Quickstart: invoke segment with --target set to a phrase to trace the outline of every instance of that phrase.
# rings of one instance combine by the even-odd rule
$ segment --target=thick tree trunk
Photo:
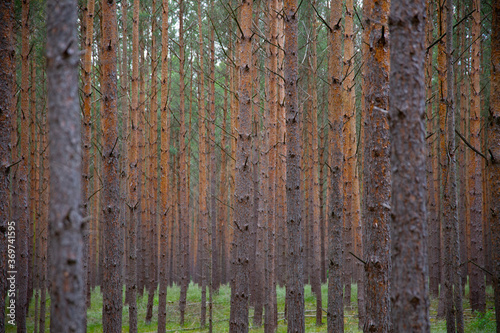
[[[344,261],[343,254],[343,192],[342,188],[343,154],[344,137],[342,129],[343,123],[342,101],[341,97],[342,85],[342,56],[341,52],[342,32],[340,23],[342,15],[341,1],[331,1],[330,6],[330,25],[331,29],[329,39],[330,55],[328,64],[329,68],[330,86],[328,103],[330,128],[329,129],[329,149],[328,206],[328,259],[329,263],[328,270],[328,302],[327,323],[329,332],[344,332],[343,282],[343,265]]]
[[[112,0],[102,2],[102,48],[101,59],[103,80],[102,93],[102,102],[104,107],[103,122],[103,149],[102,153],[103,177],[103,203],[106,207],[103,211],[103,236],[106,241],[104,245],[104,268],[102,285],[103,291],[103,329],[107,332],[121,332],[122,320],[122,271],[121,266],[123,246],[121,227],[119,216],[120,199],[119,194],[119,176],[118,151],[119,143],[117,113],[117,85],[116,68],[117,34],[116,3]]]
[[[390,152],[388,116],[389,72],[389,35],[387,26],[389,9],[389,0],[379,1],[366,0],[364,4],[365,18],[365,33],[370,45],[369,53],[365,65],[364,83],[365,87],[364,160],[363,166],[364,196],[363,208],[364,226],[363,243],[365,263],[365,281],[366,317],[363,329],[366,332],[390,332],[390,314],[389,277],[391,269],[390,254],[390,223],[389,219],[391,186],[390,181]]]
[[[85,332],[86,311],[84,293],[85,284],[83,268],[83,222],[80,214],[81,194],[81,160],[80,131],[81,125],[79,107],[78,84],[78,67],[79,61],[78,44],[74,43],[77,38],[77,10],[76,1],[47,1],[47,47],[46,51],[47,63],[48,91],[49,141],[51,145],[50,161],[51,165],[50,186],[50,202],[49,231],[51,239],[50,244],[50,280],[54,287],[50,289],[51,299],[51,317],[50,324],[52,332]]]
[[[12,123],[13,119],[17,120],[13,95],[15,83],[14,76],[14,32],[13,28],[14,22],[14,6],[13,1],[8,0],[0,3],[0,128],[3,128],[0,132],[0,239],[0,259],[1,263],[0,272],[0,309],[2,309],[0,316],[0,331],[5,332],[5,324],[10,318],[6,317],[5,302],[8,287],[7,272],[10,270],[7,265],[13,262],[11,257],[8,254],[8,234],[16,229],[9,228],[8,222],[11,218],[9,203],[10,199],[9,178],[10,164],[16,160],[15,156],[11,157],[11,139]]]
[[[391,217],[391,241],[392,267],[391,276],[392,328],[394,332],[430,332],[428,291],[427,286],[428,273],[427,269],[426,228],[426,191],[425,177],[426,167],[424,114],[425,116],[425,79],[424,75],[425,45],[425,0],[407,0],[403,1],[393,1],[390,14],[391,54],[390,94],[389,98],[392,184]]]
[[[252,187],[251,148],[252,134],[251,100],[252,88],[252,73],[251,68],[252,64],[252,19],[253,5],[252,0],[242,0],[240,9],[240,25],[241,31],[239,56],[239,91],[238,136],[236,154],[235,177],[234,228],[234,241],[231,289],[231,295],[230,332],[237,333],[243,333],[248,332],[249,284],[249,234],[252,226],[250,194]]]

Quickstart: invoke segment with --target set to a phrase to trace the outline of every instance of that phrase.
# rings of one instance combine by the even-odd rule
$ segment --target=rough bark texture
[[[309,87],[311,98],[311,130],[309,134],[311,147],[311,171],[312,173],[310,181],[311,191],[312,229],[311,246],[313,257],[311,276],[311,286],[316,297],[316,326],[322,326],[322,304],[321,281],[321,266],[320,243],[320,222],[319,217],[320,213],[319,198],[319,179],[318,128],[318,99],[317,76],[318,61],[317,50],[317,37],[318,21],[316,16],[311,16],[311,55],[309,67]],[[316,7],[316,0],[311,3]]]
[[[391,276],[392,328],[394,332],[430,332],[428,290],[427,285],[426,210],[425,175],[426,169],[425,138],[425,81],[424,76],[425,44],[425,0],[392,1],[390,16],[391,51],[390,100],[389,113],[390,125],[392,185],[391,216],[391,257],[392,267]]]
[[[158,281],[157,274],[158,249],[157,246],[157,197],[158,181],[157,138],[158,132],[157,128],[158,108],[158,81],[157,68],[158,64],[157,53],[157,39],[156,34],[157,30],[156,13],[156,0],[153,0],[151,9],[153,14],[151,16],[151,70],[150,103],[149,136],[148,140],[149,154],[148,158],[149,170],[148,204],[148,219],[149,259],[149,280],[147,281],[148,299],[145,323],[150,323],[153,316],[153,303]],[[188,206],[186,205],[186,211]]]
[[[452,0],[447,0],[445,5],[446,15],[446,80],[447,84],[446,103],[446,145],[444,152],[446,155],[443,167],[443,178],[444,182],[443,191],[444,250],[445,279],[444,280],[445,308],[447,327],[447,332],[464,332],[464,327],[462,305],[462,298],[461,283],[459,280],[459,272],[457,268],[459,264],[459,243],[457,205],[457,186],[456,173],[455,140],[454,89],[453,70],[453,40],[447,36],[452,36],[452,19],[453,15]]]
[[[17,200],[13,202],[15,206],[14,211],[13,219],[16,223],[17,230],[16,235],[17,275],[16,279],[18,291],[16,295],[16,309],[17,331],[24,333],[26,330],[26,318],[28,310],[27,296],[28,282],[28,233],[30,222],[28,214],[28,172],[29,150],[29,63],[29,17],[30,0],[22,0],[21,32],[21,90],[20,94],[21,100],[21,130],[19,134],[20,144],[19,148],[20,152],[20,162],[17,171],[17,182],[12,186],[16,186],[18,190]]]
[[[46,48],[48,88],[49,141],[51,145],[50,158],[51,167],[50,182],[50,211],[49,215],[50,253],[50,265],[49,278],[54,287],[50,289],[51,305],[51,315],[50,326],[52,332],[86,332],[84,323],[86,315],[83,270],[83,222],[80,214],[81,194],[81,158],[80,131],[81,127],[78,91],[78,72],[79,58],[77,38],[77,10],[76,1],[69,0],[65,1],[47,1],[47,44]]]
[[[128,235],[128,260],[127,287],[129,311],[129,332],[137,332],[137,302],[136,298],[137,292],[137,227],[139,203],[139,185],[138,156],[139,114],[138,86],[139,82],[139,33],[138,29],[139,21],[139,0],[134,0],[133,5],[132,32],[132,65],[131,88],[131,103],[130,118],[131,122],[129,159],[129,178],[128,182],[129,186],[128,192],[129,198],[128,206],[129,212]]]
[[[351,285],[354,269],[353,256],[349,253],[354,251],[353,240],[353,226],[357,224],[355,212],[358,208],[355,206],[357,193],[355,193],[355,182],[358,181],[356,173],[357,147],[355,98],[354,81],[354,43],[353,20],[354,11],[353,6],[353,0],[347,0],[345,4],[345,29],[342,86],[342,108],[344,119],[344,126],[342,127],[344,139],[343,152],[344,157],[343,172],[342,171],[343,181],[342,188],[344,192],[343,205],[344,223],[344,233],[343,237],[344,247],[344,258],[343,273],[345,290],[344,297],[344,306],[351,306]]]
[[[341,52],[342,34],[340,22],[342,15],[341,1],[331,1],[330,25],[331,29],[329,39],[330,52],[329,61],[329,77],[330,81],[329,102],[329,162],[328,201],[328,295],[327,325],[329,332],[344,332],[343,286],[343,199],[342,182],[343,160],[343,118],[341,93],[342,89],[342,56]]]
[[[301,120],[298,102],[297,82],[298,76],[298,12],[297,0],[285,0],[283,13],[285,22],[284,69],[285,102],[286,114],[286,184],[287,216],[286,220],[287,230],[287,276],[286,289],[288,333],[305,332],[304,303],[303,261],[302,226],[301,205],[302,201],[301,182],[301,169],[300,171],[302,153],[301,148],[300,121]]]
[[[447,162],[445,128],[446,120],[446,99],[447,95],[446,72],[446,63],[445,44],[446,36],[438,42],[437,66],[438,78],[438,90],[439,96],[438,103],[439,145],[438,163],[439,167],[439,189],[438,193],[439,207],[439,225],[440,277],[440,289],[438,311],[437,317],[443,318],[445,314],[445,296],[443,283],[444,281],[444,244],[443,240],[444,234],[444,208],[442,191],[444,187],[444,179],[446,176],[445,167]],[[437,24],[439,36],[442,36],[446,30],[446,17],[444,9],[444,5],[446,1],[438,2]]]
[[[469,259],[481,267],[484,267],[484,261],[485,255],[483,243],[483,238],[482,167],[482,157],[472,152],[467,165],[469,170],[469,189],[470,203],[469,207],[470,211],[470,255]],[[473,41],[471,48],[471,68],[470,121],[470,136],[469,143],[474,147],[479,150],[481,145],[480,135],[481,127],[481,118],[480,113],[481,109],[480,94],[480,55],[481,43],[480,36],[481,32],[480,11],[480,0],[474,0],[473,3],[472,26],[470,39]],[[486,307],[485,294],[485,280],[484,273],[481,269],[474,265],[469,265],[470,292],[469,297],[472,311],[484,312]]]
[[[488,157],[489,161],[487,169],[489,177],[491,202],[490,203],[489,218],[491,238],[491,255],[492,265],[494,277],[493,278],[495,301],[497,333],[500,333],[500,233],[500,94],[497,92],[500,91],[500,2],[494,1],[492,5],[492,17],[491,58],[491,83],[490,112],[488,120]]]
[[[232,263],[231,299],[230,332],[244,333],[248,331],[249,286],[249,236],[252,222],[250,195],[252,188],[251,145],[252,134],[251,125],[252,121],[251,110],[252,79],[251,75],[252,57],[252,43],[251,39],[252,13],[253,5],[252,0],[242,0],[240,10],[240,30],[239,89],[238,136],[236,154],[236,162],[234,215],[234,245]]]
[[[15,118],[15,108],[13,95],[14,79],[14,36],[13,32],[14,16],[14,8],[13,1],[8,0],[0,2],[0,129],[0,174],[0,260],[1,264],[0,269],[0,309],[2,309],[0,316],[0,331],[4,333],[6,320],[5,302],[7,290],[7,272],[11,269],[7,269],[8,259],[12,260],[13,258],[8,257],[8,231],[13,231],[8,229],[8,222],[10,219],[9,203],[10,199],[9,182],[9,175],[11,160],[11,149],[10,143],[12,127],[11,124],[13,118]]]
[[[429,286],[430,292],[433,297],[438,297],[439,293],[439,273],[440,269],[439,244],[439,211],[438,198],[439,190],[438,165],[437,161],[438,157],[437,151],[438,143],[438,135],[434,132],[436,129],[436,121],[437,117],[434,117],[433,108],[433,102],[431,100],[433,84],[432,80],[433,76],[433,48],[428,50],[426,57],[426,85],[427,93],[426,98],[428,101],[427,110],[427,136],[433,134],[430,138],[427,137],[428,143],[428,159],[429,169],[427,178],[428,192],[427,211],[428,209],[428,253],[429,275]],[[429,45],[433,42],[433,36],[432,32],[434,24],[433,21],[433,10],[434,8],[432,0],[427,1],[426,30],[426,44]]]
[[[268,126],[264,125],[265,129],[268,133],[268,137],[267,148],[263,147],[263,150],[267,152],[266,156],[268,164],[267,181],[267,202],[267,218],[263,221],[267,221],[265,228],[267,231],[267,254],[265,259],[266,267],[266,285],[267,291],[265,296],[267,300],[265,303],[265,332],[270,333],[276,331],[277,327],[277,307],[276,284],[276,236],[276,180],[277,172],[276,163],[277,151],[276,147],[277,137],[277,120],[278,104],[277,77],[275,73],[277,73],[278,49],[276,46],[278,42],[278,26],[279,22],[278,5],[278,1],[274,0],[269,2],[269,34],[270,39],[268,64],[270,72],[268,86],[268,107],[269,111],[268,120]]]
[[[114,0],[109,0],[102,3],[102,47],[101,52],[102,76],[102,101],[104,109],[103,118],[103,149],[102,154],[103,176],[103,236],[105,240],[104,249],[104,266],[102,286],[103,290],[103,330],[107,332],[121,332],[122,320],[122,259],[123,243],[121,239],[121,224],[119,220],[120,201],[119,194],[119,153],[118,149],[119,145],[117,111],[117,80],[116,71],[117,33],[116,4]]]
[[[389,151],[390,153],[388,116],[389,72],[389,32],[387,27],[389,8],[389,0],[378,1],[366,0],[364,4],[365,18],[365,32],[369,46],[368,56],[366,60],[364,82],[365,87],[364,126],[364,162],[363,166],[364,196],[363,206],[364,226],[363,243],[365,263],[365,281],[366,317],[363,329],[366,332],[389,332],[390,325],[389,275],[391,270],[390,257],[390,195],[391,191]]]
[[[180,90],[179,95],[180,101],[179,110],[180,132],[179,145],[180,157],[179,174],[180,180],[179,184],[180,188],[179,215],[180,245],[180,263],[181,288],[179,305],[180,309],[180,323],[182,327],[184,320],[187,291],[189,284],[189,230],[188,207],[187,201],[188,197],[186,161],[186,142],[185,137],[186,133],[185,124],[185,91],[184,78],[185,74],[184,65],[185,61],[184,46],[184,29],[183,25],[184,17],[184,2],[181,0],[179,4],[179,82]]]
[[[169,163],[170,132],[169,123],[168,96],[168,82],[169,78],[168,65],[168,31],[169,23],[168,19],[169,5],[168,0],[163,0],[162,5],[162,24],[161,75],[161,97],[160,101],[161,117],[161,123],[160,174],[160,226],[160,261],[159,276],[160,280],[159,293],[158,318],[158,333],[164,333],[166,329],[166,318],[167,286],[168,282],[167,277],[167,236],[168,229],[167,225],[168,221],[169,203],[169,174],[170,176]]]
[[[199,52],[198,54],[199,62],[198,102],[198,117],[199,149],[199,221],[199,237],[200,241],[198,261],[199,261],[199,272],[202,291],[200,323],[201,327],[205,327],[206,321],[206,258],[207,244],[206,246],[207,234],[208,213],[207,204],[207,176],[206,143],[206,133],[204,87],[204,73],[203,40],[202,17],[201,0],[198,0],[198,14]]]

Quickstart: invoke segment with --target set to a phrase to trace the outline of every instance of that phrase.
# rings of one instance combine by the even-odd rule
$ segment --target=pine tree
[[[47,3],[47,44],[46,48],[48,88],[48,111],[50,131],[49,138],[51,145],[50,162],[51,166],[49,231],[50,237],[50,280],[54,287],[50,288],[51,300],[51,315],[50,326],[52,332],[85,332],[86,311],[84,294],[85,284],[83,265],[83,222],[80,214],[81,194],[81,154],[80,135],[81,127],[78,90],[78,71],[79,59],[78,46],[75,42],[77,33],[77,12],[76,1],[49,1]]]
[[[363,213],[364,221],[363,246],[365,263],[365,280],[366,314],[363,330],[373,332],[386,332],[390,330],[390,316],[389,277],[391,268],[390,259],[390,223],[389,219],[391,187],[390,183],[389,136],[388,116],[389,74],[389,38],[387,25],[389,10],[389,1],[379,1],[365,0],[363,6],[365,21],[365,28],[366,40],[371,41],[365,64],[364,81],[365,94],[364,111],[364,137],[363,188]]]
[[[103,125],[103,145],[102,158],[104,186],[102,199],[105,208],[103,212],[103,236],[105,240],[104,249],[104,268],[102,285],[103,291],[103,329],[107,332],[120,332],[122,324],[122,271],[121,266],[123,246],[121,227],[119,219],[120,202],[119,195],[119,177],[118,150],[119,144],[117,113],[117,79],[116,74],[117,34],[116,1],[109,0],[102,3],[102,32],[101,49],[102,81]]]
[[[389,98],[392,184],[391,205],[391,253],[392,257],[391,286],[391,301],[392,329],[396,332],[430,332],[428,291],[427,286],[427,273],[426,242],[427,232],[426,228],[425,183],[426,149],[424,124],[425,104],[424,54],[425,50],[425,1],[404,1],[392,0],[389,23],[391,37],[390,82],[391,89]]]

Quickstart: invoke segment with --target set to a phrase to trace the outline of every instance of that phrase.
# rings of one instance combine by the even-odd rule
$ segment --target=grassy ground
[[[205,332],[209,329],[203,330],[199,328],[201,289],[191,283],[188,293],[187,300],[186,324],[183,328],[178,325],[179,319],[178,302],[180,290],[177,286],[168,289],[167,298],[167,332]],[[493,290],[488,286],[487,293],[487,310],[486,314],[471,313],[468,299],[464,297],[464,314],[466,325],[466,332],[496,332],[495,317],[493,306]],[[230,307],[230,290],[228,286],[222,286],[218,294],[214,296],[214,307],[213,311],[214,323],[214,332],[228,332],[228,326]],[[102,332],[101,320],[102,316],[102,296],[97,288],[92,294],[92,302],[91,307],[88,311],[88,332]],[[326,332],[326,316],[323,316],[323,325],[318,328],[315,324],[315,298],[308,284],[305,289],[306,327],[306,332]],[[154,301],[154,312],[153,321],[149,324],[145,323],[145,318],[147,302],[147,293],[138,300],[138,324],[139,332],[156,332],[157,328],[156,320],[158,303],[157,294]],[[352,306],[345,309],[345,332],[362,332],[358,329],[356,291],[356,285],[352,285]],[[446,332],[446,321],[436,318],[438,299],[432,299],[430,312],[432,332]],[[285,288],[277,288],[279,323],[278,332],[286,332],[286,324],[284,320],[284,310]],[[29,312],[28,321],[28,332],[34,332],[34,302],[32,301]],[[128,306],[123,307],[123,332],[128,332]],[[327,297],[327,285],[322,285],[323,308],[326,309]],[[251,332],[263,332],[262,328],[251,327]],[[7,332],[15,332],[15,327],[7,325]],[[49,316],[47,314],[46,325],[46,333],[49,327]],[[250,309],[250,316],[253,316],[253,309]],[[46,306],[50,308],[49,301]]]

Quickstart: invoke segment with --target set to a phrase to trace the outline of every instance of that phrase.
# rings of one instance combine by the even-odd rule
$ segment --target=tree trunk
[[[180,325],[184,326],[184,320],[187,291],[189,284],[189,232],[188,207],[187,203],[188,193],[187,182],[186,159],[186,143],[185,136],[186,132],[185,125],[185,91],[184,78],[185,74],[184,65],[185,61],[184,48],[184,29],[183,25],[184,19],[184,1],[180,0],[179,5],[179,83],[180,89],[179,96],[180,102],[179,111],[180,131],[179,144],[180,162],[179,169],[180,185],[179,217],[180,243],[180,268],[181,288],[179,305],[180,309]]]
[[[493,281],[496,315],[496,319],[497,333],[500,333],[500,292],[500,96],[497,91],[500,91],[500,2],[494,1],[492,4],[492,25],[491,48],[491,81],[490,110],[488,121],[488,165],[487,170],[489,178],[491,203],[490,201],[489,218],[491,238],[491,257],[493,273],[494,274]]]
[[[268,63],[269,68],[268,81],[268,105],[267,126],[264,126],[268,132],[267,143],[267,150],[264,146],[263,149],[266,153],[264,159],[267,159],[267,191],[263,193],[267,194],[267,214],[265,230],[267,231],[266,248],[267,249],[265,258],[266,276],[265,280],[267,291],[266,296],[265,309],[265,332],[270,333],[275,332],[277,328],[277,307],[276,284],[276,233],[276,198],[277,154],[277,123],[278,101],[277,81],[278,53],[278,26],[279,22],[278,7],[278,1],[272,0],[269,4],[269,14],[268,32],[270,40]]]
[[[364,157],[363,169],[364,193],[363,211],[364,223],[363,244],[365,263],[365,279],[366,317],[363,329],[366,332],[387,332],[391,329],[390,314],[389,277],[391,269],[390,254],[390,223],[389,219],[391,186],[390,181],[390,152],[388,114],[389,74],[389,36],[387,27],[389,8],[389,0],[377,1],[366,0],[364,3],[365,33],[370,45],[369,53],[366,59],[364,81],[365,88]]]
[[[457,207],[457,199],[455,147],[455,126],[454,103],[453,56],[452,38],[446,37],[446,77],[447,84],[446,93],[446,118],[447,126],[445,154],[443,169],[443,177],[445,180],[443,190],[443,199],[444,243],[445,257],[444,255],[445,271],[444,288],[446,303],[446,320],[448,332],[463,332],[464,328],[462,308],[462,299],[461,284],[457,270],[459,263],[459,241]],[[445,5],[446,14],[446,30],[447,36],[452,36],[452,25],[453,7],[452,0],[448,0]]]
[[[239,91],[238,136],[236,153],[235,178],[234,227],[234,241],[231,290],[230,332],[248,333],[249,283],[249,234],[252,227],[251,210],[250,194],[252,187],[252,170],[251,163],[252,119],[251,109],[252,95],[252,39],[252,17],[253,5],[252,0],[243,0],[240,9],[240,29],[239,72]]]
[[[169,177],[170,173],[169,164],[170,132],[170,128],[168,102],[168,83],[169,79],[168,62],[168,34],[169,22],[168,20],[169,6],[168,0],[162,0],[162,25],[161,76],[161,97],[160,101],[161,119],[161,145],[160,150],[161,154],[160,159],[160,218],[161,222],[160,233],[160,264],[159,276],[160,280],[158,314],[158,333],[165,333],[166,329],[166,318],[167,286],[168,282],[167,277],[167,270],[168,220],[170,206],[169,197]]]
[[[438,297],[439,291],[439,220],[437,196],[439,192],[437,161],[437,149],[438,136],[436,132],[433,108],[432,93],[433,85],[432,81],[433,77],[433,47],[427,51],[425,68],[427,111],[427,138],[428,142],[427,155],[428,170],[427,175],[427,191],[428,197],[427,201],[428,241],[428,246],[429,285],[430,293],[433,297]],[[433,41],[433,0],[428,0],[426,6],[427,10],[426,19],[426,45],[430,45]]]
[[[16,297],[16,310],[17,332],[26,332],[26,318],[28,311],[27,293],[28,283],[28,233],[30,222],[28,211],[28,172],[29,150],[29,54],[29,16],[30,0],[22,0],[22,6],[21,33],[22,38],[21,53],[21,114],[20,149],[20,162],[17,171],[17,182],[14,186],[18,187],[18,196],[15,204],[13,220],[16,222],[16,250],[17,260],[16,262],[17,274],[16,278],[18,291]]]
[[[117,44],[117,34],[116,3],[111,0],[102,3],[102,49],[101,57],[103,81],[102,92],[102,100],[104,108],[103,121],[103,150],[102,154],[103,176],[103,202],[105,206],[103,213],[103,235],[106,240],[104,248],[104,268],[102,285],[103,291],[103,329],[107,332],[121,332],[122,320],[122,271],[121,267],[123,244],[121,237],[121,224],[119,220],[119,168],[118,159],[119,153],[117,149],[118,145],[117,98],[116,60]]]
[[[328,164],[329,168],[328,193],[328,258],[329,262],[328,271],[328,301],[327,324],[329,332],[344,332],[343,281],[343,265],[344,261],[343,254],[343,207],[342,172],[344,168],[343,163],[343,152],[344,138],[342,129],[343,125],[342,97],[342,56],[341,52],[342,34],[341,24],[342,10],[341,1],[330,2],[330,31],[329,41],[330,53],[328,66],[329,70],[329,76],[331,80],[329,92],[328,106],[330,127],[329,132],[329,157]]]
[[[343,123],[342,100],[342,47],[342,29],[340,22],[342,15],[342,5],[340,1],[330,2],[330,45],[330,53],[328,65],[329,75],[331,79],[328,103],[328,109],[330,125],[329,132],[329,160],[328,201],[328,288],[328,302],[327,323],[329,332],[344,332],[344,308],[343,303],[344,285],[343,274],[344,258],[342,253],[344,244],[343,239],[343,216],[342,209],[343,205],[342,176],[344,158],[343,154],[344,138],[342,130]]]
[[[201,0],[198,0],[198,17],[199,49],[198,56],[200,65],[198,76],[199,80],[198,85],[198,117],[199,149],[199,215],[199,230],[200,248],[198,260],[199,264],[202,293],[200,321],[201,327],[205,327],[206,321],[206,253],[206,244],[208,216],[207,201],[207,168],[206,139],[205,100],[204,88],[203,37]]]
[[[0,235],[0,259],[1,263],[0,272],[0,309],[6,309],[5,302],[8,287],[7,272],[10,270],[7,265],[15,261],[10,261],[15,258],[8,256],[8,238],[9,232],[15,231],[15,228],[9,228],[8,222],[11,218],[9,203],[11,194],[9,189],[10,178],[9,173],[11,164],[16,161],[16,156],[11,156],[11,143],[12,121],[17,120],[13,95],[15,83],[14,76],[14,56],[15,52],[14,43],[14,2],[8,0],[0,3],[0,128],[3,128],[0,132],[0,226],[1,230]],[[0,331],[5,332],[5,325],[11,318],[6,315],[7,311],[2,310],[0,316]]]
[[[81,194],[81,171],[80,120],[78,86],[78,67],[79,61],[78,44],[74,43],[77,38],[77,12],[76,1],[47,1],[47,47],[46,52],[47,62],[49,121],[49,141],[51,145],[50,161],[51,165],[50,186],[50,202],[49,231],[51,239],[50,244],[50,280],[54,287],[50,289],[51,299],[51,318],[50,322],[51,332],[85,332],[86,311],[84,293],[85,284],[83,268],[83,222],[80,214]]]
[[[138,146],[139,124],[139,98],[138,94],[139,76],[139,0],[134,0],[133,7],[132,32],[132,65],[131,88],[131,106],[130,115],[131,125],[129,159],[129,187],[128,191],[129,199],[128,205],[129,209],[128,238],[128,261],[127,284],[127,289],[129,309],[129,332],[137,332],[137,239],[137,227],[139,203],[139,186],[140,178],[138,167]]]
[[[343,178],[343,183],[344,199],[343,197],[344,231],[343,240],[345,244],[343,274],[345,287],[344,302],[344,306],[351,306],[351,285],[354,269],[353,256],[349,253],[354,250],[353,241],[353,226],[357,225],[354,219],[354,214],[356,209],[355,202],[354,182],[356,181],[356,162],[357,158],[356,151],[356,118],[355,101],[354,78],[354,52],[353,19],[354,10],[353,7],[353,0],[346,0],[344,52],[343,63],[343,90],[342,107],[344,115],[344,138],[343,153],[345,161],[342,174]]]
[[[469,171],[470,219],[470,259],[480,267],[484,267],[483,225],[482,202],[482,159],[478,154],[472,153],[468,165]],[[472,33],[470,37],[473,42],[471,49],[471,76],[470,131],[470,138],[469,143],[474,147],[480,150],[481,144],[480,133],[481,129],[480,80],[480,36],[481,32],[480,11],[480,0],[473,0],[473,7],[474,11],[472,15]],[[486,307],[485,294],[485,280],[484,273],[481,269],[474,265],[470,265],[469,279],[470,281],[470,291],[469,298],[472,311],[485,312]]]
[[[427,286],[428,273],[427,269],[426,228],[426,187],[425,180],[426,166],[424,117],[425,113],[425,74],[424,70],[425,50],[425,0],[415,1],[393,1],[390,14],[391,54],[390,94],[389,98],[392,184],[391,211],[391,238],[392,268],[391,275],[392,329],[396,332],[430,332],[428,291]]]
[[[285,26],[284,63],[284,74],[286,118],[286,128],[287,132],[286,141],[287,148],[286,163],[287,230],[287,281],[286,288],[288,332],[305,332],[304,305],[303,265],[302,253],[303,249],[301,225],[302,224],[301,209],[302,196],[301,189],[301,172],[300,167],[302,158],[300,128],[300,113],[298,103],[297,81],[298,77],[298,48],[297,44],[298,30],[297,0],[285,0],[284,5]]]
[[[149,226],[148,236],[149,240],[150,257],[149,268],[149,281],[147,281],[148,289],[148,299],[146,316],[145,320],[147,323],[151,322],[153,315],[153,305],[154,297],[157,287],[157,262],[158,258],[157,241],[157,216],[156,212],[157,204],[158,172],[157,149],[157,138],[158,98],[157,89],[158,91],[157,66],[158,62],[157,57],[157,49],[156,32],[157,28],[156,17],[156,0],[153,0],[152,4],[151,27],[151,90],[150,105],[149,136],[148,140],[149,154],[148,158],[149,168],[148,206]]]

